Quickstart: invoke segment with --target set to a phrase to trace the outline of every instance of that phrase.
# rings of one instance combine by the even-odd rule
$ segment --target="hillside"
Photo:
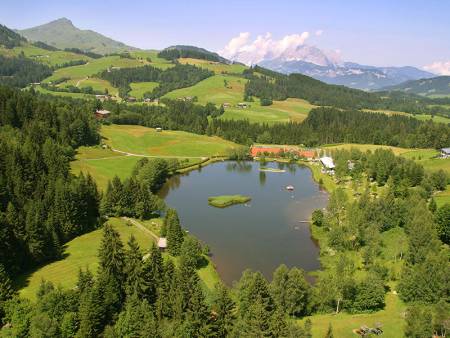
[[[159,53],[158,56],[168,59],[172,60],[180,58],[193,58],[206,60],[228,64],[232,62],[216,53],[206,50],[206,49],[193,46],[183,45],[177,45],[171,46],[166,48]]]
[[[386,87],[385,90],[394,91],[400,91],[429,97],[433,97],[450,96],[450,76],[438,76],[438,77],[416,80],[407,81],[398,85]]]
[[[34,41],[41,41],[47,44],[61,49],[70,48],[78,48],[82,50],[86,50],[91,52],[103,54],[115,53],[135,49],[134,47],[128,46],[121,42],[112,39],[91,30],[82,30],[74,26],[72,22],[66,18],[61,18],[54,21],[39,26],[17,31],[22,35],[28,39]]]

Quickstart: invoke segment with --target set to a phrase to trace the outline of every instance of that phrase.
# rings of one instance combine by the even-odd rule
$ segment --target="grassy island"
[[[208,203],[214,207],[223,208],[236,204],[249,202],[252,199],[248,196],[238,195],[224,195],[220,196],[216,196],[210,197],[208,199]]]

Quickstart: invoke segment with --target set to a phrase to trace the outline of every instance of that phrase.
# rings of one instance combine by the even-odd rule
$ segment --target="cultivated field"
[[[132,51],[131,50],[130,55],[136,58],[139,58],[146,61],[147,62],[151,65],[158,68],[162,69],[166,69],[174,66],[174,65],[171,61],[161,58],[157,57],[158,51],[154,50],[135,50],[137,51]],[[151,61],[150,63],[147,59],[148,57]]]
[[[182,64],[187,64],[194,65],[198,67],[205,68],[215,72],[217,74],[229,73],[230,74],[241,74],[247,67],[243,65],[239,64],[227,64],[216,62],[205,60],[189,58],[178,58],[178,62]]]
[[[227,150],[239,146],[232,142],[224,140],[218,137],[212,137],[180,131],[173,131],[165,130],[159,133],[154,129],[140,126],[118,125],[102,126],[101,134],[104,138],[104,142],[113,148],[122,151],[135,154],[151,156],[193,157],[202,157],[221,156],[225,155]]]

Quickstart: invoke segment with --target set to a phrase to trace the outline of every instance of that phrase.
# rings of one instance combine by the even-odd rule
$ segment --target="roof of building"
[[[259,154],[266,153],[270,153],[277,154],[281,152],[288,152],[297,154],[299,156],[303,156],[307,158],[314,158],[316,153],[312,150],[300,150],[296,147],[292,146],[278,146],[280,147],[272,146],[273,147],[265,146],[252,146],[251,149],[251,156],[254,157],[258,156]]]
[[[328,169],[334,169],[335,167],[334,163],[332,158],[327,156],[325,156],[320,158],[321,163]]]
[[[167,239],[163,237],[160,237],[158,241],[158,247],[161,248],[166,248],[167,246]]]
[[[97,109],[96,114],[106,115],[110,114],[110,111],[106,110],[98,110]]]
[[[446,148],[442,148],[441,151],[447,154],[450,154],[450,147]]]

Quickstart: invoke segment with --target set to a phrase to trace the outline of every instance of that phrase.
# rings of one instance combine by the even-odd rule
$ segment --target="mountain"
[[[19,33],[28,39],[34,41],[41,41],[47,44],[61,49],[68,48],[79,48],[79,49],[96,53],[103,54],[121,52],[127,50],[137,49],[136,48],[128,46],[121,42],[116,41],[91,30],[82,30],[74,26],[72,22],[66,18],[61,18],[46,24],[23,30],[18,30]]]
[[[383,90],[394,91],[402,91],[407,93],[411,93],[424,96],[450,96],[450,76],[438,76],[438,77],[407,81],[395,86],[391,86],[383,88]]]
[[[406,81],[432,77],[436,75],[416,68],[408,66],[404,67],[379,67],[363,65],[351,62],[341,62],[337,56],[323,51],[316,47],[306,45],[302,45],[293,50],[276,57],[272,58],[270,54],[266,54],[263,60],[257,63],[261,66],[279,72],[287,74],[296,73],[301,73],[330,84],[343,85],[354,88],[366,90],[376,90],[388,86],[396,85]],[[245,60],[246,55],[236,55],[237,59]]]

